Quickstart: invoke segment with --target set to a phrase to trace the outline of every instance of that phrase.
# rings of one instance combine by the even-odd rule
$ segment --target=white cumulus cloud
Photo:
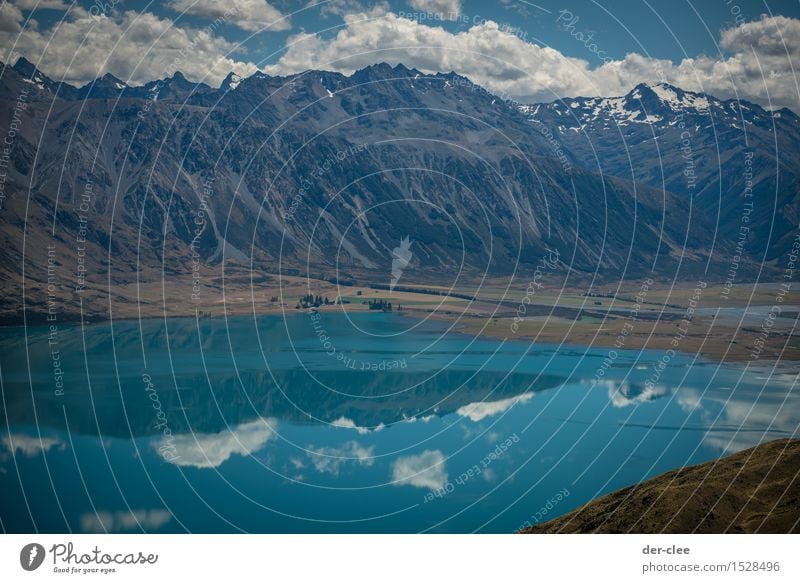
[[[444,487],[448,479],[448,475],[445,468],[445,456],[440,450],[425,450],[420,455],[401,456],[393,463],[392,476],[395,485],[408,485],[433,490]]]
[[[409,5],[417,11],[434,14],[441,19],[455,20],[462,12],[461,0],[409,0]]]
[[[9,33],[13,33],[15,37],[21,29],[21,22],[23,19],[23,15],[20,9],[16,6],[12,5],[5,1],[0,7],[0,35],[6,36]]]
[[[787,106],[800,109],[800,84],[794,71],[800,64],[800,19],[766,15],[720,32],[718,53],[684,58],[675,62],[632,52],[617,60],[606,58],[601,66],[590,65],[588,49],[576,39],[568,55],[556,49],[533,42],[494,21],[479,21],[468,29],[451,32],[433,20],[401,16],[388,10],[387,3],[373,4],[368,10],[358,1],[336,0],[328,10],[342,14],[343,24],[334,35],[321,37],[303,30],[290,36],[280,60],[262,68],[271,75],[295,74],[310,69],[334,70],[347,74],[377,62],[400,63],[429,73],[455,71],[502,97],[527,103],[549,101],[563,97],[623,95],[640,82],[667,82],[688,90],[706,92],[721,98],[740,98],[773,108]],[[230,71],[244,76],[256,72],[256,64],[236,58],[241,48],[222,37],[223,21],[247,30],[289,30],[290,22],[279,10],[263,0],[234,0],[230,4],[207,0],[170,0],[169,7],[209,19],[207,27],[189,28],[168,18],[129,10],[96,15],[74,7],[60,24],[44,31],[31,24],[22,31],[23,14],[18,7],[7,3],[0,5],[0,43],[9,52],[1,58],[7,62],[22,54],[50,76],[80,85],[108,71],[134,85],[182,71],[191,80],[219,84]],[[461,4],[452,0],[411,0],[410,5],[426,11],[457,13]],[[569,32],[564,31],[565,47],[571,46]]]
[[[263,448],[268,441],[276,435],[277,419],[257,419],[217,433],[194,433],[174,435],[172,439],[164,438],[154,443],[153,447],[167,453],[164,458],[178,466],[201,468],[217,468],[234,455],[247,456]]]
[[[477,422],[487,417],[495,415],[506,411],[514,405],[518,403],[525,403],[531,400],[535,394],[531,392],[527,392],[516,396],[500,400],[470,403],[457,409],[456,412],[460,416],[468,418],[475,422]]]
[[[648,384],[644,386],[632,386],[627,382],[623,382],[618,384],[613,381],[606,381],[609,399],[615,408],[622,408],[652,401],[670,394],[670,389],[663,385]]]
[[[359,68],[382,61],[394,65],[401,63],[427,72],[456,71],[501,96],[526,102],[547,101],[570,96],[608,96],[624,94],[640,82],[668,82],[688,90],[703,91],[723,98],[738,97],[770,106],[796,106],[800,102],[794,66],[800,65],[800,19],[763,16],[759,19],[722,32],[720,37],[721,55],[684,58],[678,63],[631,53],[618,60],[608,60],[599,67],[592,67],[587,59],[566,55],[553,48],[533,43],[492,21],[481,22],[465,31],[453,32],[393,13],[372,14],[360,12],[343,15],[345,25],[334,37],[323,39],[305,32],[291,36],[285,53],[277,63],[265,68],[271,74],[295,73],[308,69],[331,69],[348,74]],[[576,42],[576,55],[584,48]]]
[[[47,75],[54,79],[80,85],[110,72],[132,86],[168,76],[179,70],[191,79],[217,86],[231,70],[241,75],[249,75],[257,71],[255,64],[238,60],[233,56],[239,47],[218,35],[214,29],[205,28],[195,29],[178,26],[171,20],[145,12],[126,11],[122,13],[91,15],[84,11],[72,11],[68,17],[52,30],[41,30],[28,26],[20,33],[9,29],[9,18],[19,21],[20,16],[6,8],[6,3],[0,10],[0,46],[12,48],[10,53],[1,55],[3,60],[11,62],[21,55],[35,64]]]
[[[337,476],[342,465],[348,462],[353,462],[364,467],[372,466],[374,459],[374,447],[364,447],[355,441],[350,441],[340,447],[332,447],[308,448],[312,463],[316,470],[322,473],[328,473],[332,475]]]
[[[264,0],[228,0],[224,3],[217,0],[169,0],[167,5],[175,11],[207,18],[211,20],[222,19],[250,32],[266,30],[275,31],[288,30],[291,26],[290,19],[279,10]]]
[[[61,440],[55,437],[45,437],[29,436],[21,434],[9,434],[3,437],[2,441],[6,449],[13,454],[18,451],[27,457],[35,457],[41,453],[45,453],[54,447],[63,450],[66,446]]]
[[[370,432],[378,432],[384,429],[385,425],[381,423],[373,428],[359,426],[352,420],[343,416],[331,422],[332,427],[351,429],[356,430],[358,434],[364,435]]]
[[[44,9],[65,10],[69,8],[70,6],[62,0],[13,0],[16,7],[23,10]]]
[[[164,509],[137,509],[113,512],[100,510],[95,513],[87,513],[80,516],[81,531],[89,533],[112,533],[138,530],[153,531],[168,523],[172,518],[171,512]]]

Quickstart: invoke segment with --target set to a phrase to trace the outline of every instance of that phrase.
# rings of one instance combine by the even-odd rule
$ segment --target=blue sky
[[[797,105],[797,77],[793,71],[800,41],[800,1],[711,0],[702,2],[609,0],[601,3],[585,0],[529,2],[525,0],[411,0],[375,2],[332,0],[316,3],[305,0],[166,0],[154,3],[143,0],[80,0],[69,11],[66,0],[13,0],[0,8],[0,37],[4,62],[24,54],[46,73],[78,84],[109,71],[134,85],[181,69],[189,78],[215,84],[231,69],[245,76],[260,68],[270,74],[287,74],[315,67],[349,72],[372,62],[400,62],[426,70],[455,70],[501,94],[527,101],[577,94],[618,94],[639,81],[668,81],[688,89],[705,90],[724,96],[741,96],[770,105]],[[222,14],[230,6],[236,11]]]

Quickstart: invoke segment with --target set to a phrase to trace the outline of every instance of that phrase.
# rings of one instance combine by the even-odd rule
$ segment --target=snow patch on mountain
[[[673,126],[680,120],[692,118],[692,127],[709,126],[712,116],[715,124],[723,123],[729,127],[740,128],[744,125],[761,125],[770,126],[773,119],[781,116],[781,112],[768,112],[758,105],[736,100],[720,100],[706,94],[686,91],[668,84],[639,84],[625,96],[613,97],[584,97],[566,98],[546,104],[520,106],[519,111],[533,120],[541,121],[550,120],[550,125],[557,127],[562,132],[568,129],[580,131],[587,127],[596,129],[609,130],[632,124],[643,124],[664,127]]]

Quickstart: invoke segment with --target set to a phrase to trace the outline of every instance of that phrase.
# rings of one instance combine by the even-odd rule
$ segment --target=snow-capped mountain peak
[[[232,72],[230,72],[220,85],[220,89],[224,91],[231,91],[236,89],[242,81],[243,77]]]
[[[648,85],[644,84],[637,86],[634,92],[638,89],[640,93],[645,90],[650,90],[660,101],[664,106],[668,107],[674,111],[691,109],[698,111],[707,111],[709,107],[709,100],[707,95],[683,90],[665,83],[658,83],[660,84]]]
[[[651,84],[641,83],[622,97],[584,97],[566,98],[547,104],[521,106],[520,111],[532,120],[553,124],[561,131],[569,130],[581,131],[588,127],[595,129],[612,129],[633,124],[645,124],[666,127],[682,122],[686,125],[710,125],[712,116],[715,122],[734,127],[752,124],[770,126],[774,118],[781,116],[781,112],[770,112],[755,104],[739,100],[720,100],[705,93],[688,91],[666,83]],[[792,112],[786,110],[785,116],[797,118]]]

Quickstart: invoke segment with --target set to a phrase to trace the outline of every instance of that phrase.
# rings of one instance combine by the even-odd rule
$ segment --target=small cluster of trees
[[[297,303],[294,309],[303,309],[318,308],[322,306],[350,304],[350,301],[342,299],[339,295],[332,301],[326,296],[308,294],[301,297]],[[375,310],[387,312],[393,311],[393,307],[390,301],[383,299],[374,299],[362,303],[368,305],[369,310]],[[396,311],[402,311],[402,307],[397,304]]]
[[[332,302],[326,295],[325,297],[318,295],[308,294],[301,297],[296,305],[296,309],[301,309],[317,308],[324,305],[327,306],[329,305],[346,304],[351,302],[344,300],[338,295]]]
[[[307,309],[313,307],[317,308],[323,305],[331,305],[336,303],[331,301],[327,296],[323,297],[318,295],[316,296],[312,294],[308,294],[301,297],[296,307],[298,309],[302,308]]]
[[[369,310],[380,310],[388,312],[392,312],[392,305],[390,301],[380,299],[369,300],[368,304]]]

